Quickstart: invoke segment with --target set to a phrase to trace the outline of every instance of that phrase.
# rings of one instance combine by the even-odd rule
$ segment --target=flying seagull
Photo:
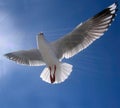
[[[5,54],[5,56],[9,59],[21,64],[32,66],[41,66],[46,65],[45,69],[44,69],[40,75],[43,81],[53,84],[64,82],[68,77],[72,71],[72,65],[67,63],[63,63],[62,60],[64,58],[68,59],[69,58],[75,55],[81,51],[86,48],[93,42],[97,39],[101,37],[104,33],[106,31],[107,31],[113,20],[116,15],[117,8],[118,6],[117,2],[116,2],[114,3],[105,9],[86,21],[82,23],[81,23],[69,33],[57,40],[51,43],[46,40],[43,33],[42,32],[37,35],[37,48],[35,49],[26,50],[22,50]]]

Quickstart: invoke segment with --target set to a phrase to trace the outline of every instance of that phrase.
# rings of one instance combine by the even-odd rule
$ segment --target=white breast
[[[44,39],[38,39],[38,47],[42,57],[47,66],[51,66],[56,64],[60,62],[59,61],[55,55],[54,51],[52,49],[51,45]]]

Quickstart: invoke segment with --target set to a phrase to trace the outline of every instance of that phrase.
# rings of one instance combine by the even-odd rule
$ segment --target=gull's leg
[[[53,79],[51,74],[51,70],[52,70],[51,66],[49,66],[50,74],[50,79],[52,84],[53,82],[53,80],[51,79]]]
[[[54,65],[54,70],[53,79],[55,82],[55,77],[56,69],[56,65]]]
[[[51,73],[52,69],[49,65],[50,75],[51,84],[52,83],[56,82],[55,81],[55,77],[56,69],[56,65],[54,65],[54,72],[52,77]]]

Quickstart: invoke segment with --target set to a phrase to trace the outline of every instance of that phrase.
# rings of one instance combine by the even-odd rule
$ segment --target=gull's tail
[[[52,84],[64,82],[68,77],[72,71],[72,65],[65,63],[58,63],[60,64],[56,65],[56,69],[54,82],[51,82],[50,75],[50,71],[48,67],[45,68],[42,72],[40,76],[42,79],[44,81],[48,83],[52,83]]]

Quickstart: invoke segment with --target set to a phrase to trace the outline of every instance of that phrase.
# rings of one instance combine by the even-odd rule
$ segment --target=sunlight
[[[0,16],[2,16],[0,19],[0,78],[3,74],[4,76],[7,72],[8,69],[9,71],[12,65],[9,63],[8,65],[8,60],[3,56],[4,54],[12,51],[15,50],[19,49],[21,46],[20,47],[22,38],[21,36],[22,36],[21,30],[20,32],[15,26],[14,21],[13,23],[13,18],[8,14],[5,12],[0,12]],[[7,68],[4,67],[7,65]]]

